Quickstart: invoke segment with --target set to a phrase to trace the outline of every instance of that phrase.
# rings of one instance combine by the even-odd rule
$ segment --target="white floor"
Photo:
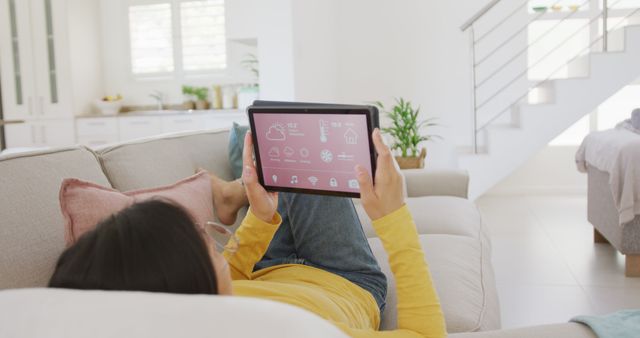
[[[484,221],[490,229],[493,247],[493,259],[500,299],[503,327],[508,328],[539,324],[565,322],[575,315],[584,314],[604,314],[627,308],[640,308],[640,278],[625,278],[624,273],[624,257],[607,244],[593,244],[593,227],[588,223],[586,213],[586,196],[537,196],[533,197],[501,196],[486,196],[476,200]]]

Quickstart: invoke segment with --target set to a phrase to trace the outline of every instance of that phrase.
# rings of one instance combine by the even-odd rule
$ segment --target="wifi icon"
[[[308,180],[313,186],[317,186],[316,185],[319,180],[317,177],[313,176],[309,177],[308,176]]]

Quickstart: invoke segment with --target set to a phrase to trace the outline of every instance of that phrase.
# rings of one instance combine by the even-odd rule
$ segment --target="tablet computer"
[[[258,107],[297,107],[302,108],[313,107],[331,109],[335,108],[340,109],[365,109],[369,110],[371,116],[371,120],[372,128],[380,128],[379,117],[379,111],[376,106],[368,105],[349,105],[343,104],[321,103],[301,102],[279,101],[256,100],[253,102],[253,106]]]
[[[370,111],[364,108],[328,108],[315,106],[305,107],[261,107],[251,106],[247,109],[255,152],[256,166],[260,183],[268,190],[351,197],[360,198],[360,188],[356,177],[355,166],[359,164],[365,168],[373,178],[375,171],[376,155],[371,137],[373,130]]]

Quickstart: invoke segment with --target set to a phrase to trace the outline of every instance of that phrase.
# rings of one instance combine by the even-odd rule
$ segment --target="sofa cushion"
[[[420,242],[425,252],[425,256],[431,272],[433,281],[438,293],[449,333],[496,329],[500,328],[499,311],[489,252],[481,240],[464,236],[430,234],[420,236]],[[382,317],[381,328],[386,330],[395,328],[397,324],[397,299],[395,289],[395,282],[388,263],[388,258],[379,238],[370,238],[369,242],[382,270],[388,278],[388,291],[386,300],[387,304]]]
[[[419,234],[443,234],[458,235],[478,238],[480,231],[481,217],[474,203],[466,199],[449,196],[428,196],[424,197],[414,197],[406,199],[406,203],[412,214]],[[367,237],[376,237],[371,222],[359,201],[360,200],[353,200]]]
[[[60,190],[60,202],[65,221],[65,241],[68,246],[73,244],[85,233],[94,229],[97,224],[104,219],[138,202],[154,198],[165,198],[179,205],[190,214],[193,220],[202,225],[209,221],[214,220],[210,175],[204,170],[196,174],[168,186],[124,192],[120,192],[114,189],[76,179],[65,179]]]
[[[195,173],[198,168],[203,168],[226,180],[233,178],[227,154],[228,130],[220,130],[166,135],[122,144],[101,149],[97,152],[105,172],[113,187],[122,191],[141,189],[170,184]]]
[[[321,338],[346,338],[345,334],[329,322],[310,312],[287,304],[254,298],[201,295],[184,295],[138,292],[90,291],[51,289],[27,289],[23,290],[9,290],[0,292],[0,308],[7,309],[0,318],[0,337],[43,337],[54,338],[151,337],[155,338],[184,337],[196,338],[213,337],[235,337],[296,338],[300,337]]]
[[[228,154],[231,168],[233,174],[233,178],[239,178],[242,176],[243,166],[243,160],[242,155],[244,147],[244,140],[245,136],[249,129],[249,126],[241,126],[234,122],[229,135]]]
[[[74,177],[101,185],[110,185],[94,153],[85,148],[77,147],[50,151],[27,153],[4,156],[0,156],[0,185],[2,192],[0,206],[0,245],[2,251],[0,258],[0,289],[24,287],[45,286],[53,271],[56,260],[64,248],[64,224],[60,209],[58,197],[61,182],[66,178]]]
[[[453,334],[448,336],[450,338],[541,338],[597,338],[596,334],[591,329],[585,325],[577,323],[562,323],[560,324],[554,324],[520,328],[508,329],[496,331],[491,331]]]

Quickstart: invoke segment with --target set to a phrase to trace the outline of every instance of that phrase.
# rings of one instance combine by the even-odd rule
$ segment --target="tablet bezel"
[[[252,106],[257,107],[290,107],[294,108],[297,107],[307,108],[311,107],[315,108],[336,109],[368,109],[371,114],[371,122],[373,128],[380,128],[379,119],[379,111],[377,107],[372,105],[355,105],[339,104],[325,103],[305,102],[283,101],[254,100]]]
[[[249,106],[247,110],[249,122],[254,149],[254,154],[256,161],[256,167],[260,184],[268,191],[274,191],[300,193],[356,198],[360,198],[360,192],[337,191],[316,189],[298,188],[284,187],[267,185],[265,183],[260,156],[260,146],[258,143],[254,120],[254,114],[308,114],[319,115],[323,114],[344,115],[364,115],[366,119],[368,133],[369,157],[371,162],[372,180],[375,176],[377,155],[372,139],[372,135],[373,129],[370,110],[365,108],[332,108],[315,106],[301,107],[283,106],[279,107],[271,106],[267,107],[259,106]]]

